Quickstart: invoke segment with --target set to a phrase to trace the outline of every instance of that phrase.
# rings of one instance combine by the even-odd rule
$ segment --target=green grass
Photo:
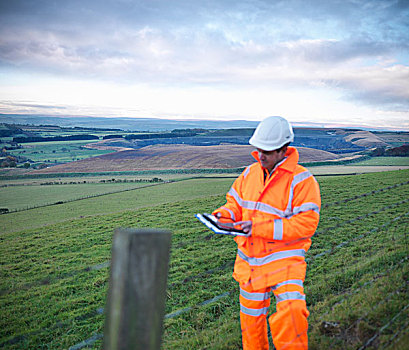
[[[232,183],[233,179],[213,178],[206,179],[192,179],[179,182],[162,184],[121,193],[108,195],[101,197],[85,199],[80,201],[73,202],[41,208],[34,209],[27,211],[0,215],[0,232],[18,231],[27,228],[34,228],[75,218],[89,216],[98,215],[150,206],[157,204],[172,202],[175,198],[180,199],[188,199],[200,197],[205,197],[214,194],[221,194],[227,192]],[[32,196],[27,196],[27,205],[32,207],[32,204],[40,203],[44,194],[37,192],[34,196],[34,190],[38,187],[30,186],[25,187],[13,187],[0,189],[0,191],[10,189],[8,197],[12,197],[13,189],[17,193],[22,189],[23,201],[25,188]],[[59,191],[60,186],[54,185],[49,186],[42,186],[44,192],[51,191]],[[70,187],[68,188],[61,188],[64,192],[59,195],[66,198],[69,194]],[[47,202],[52,199],[52,195],[44,200]],[[82,185],[78,185],[76,192],[80,191]]]
[[[162,189],[155,197],[153,191],[143,208],[132,207],[117,213],[97,215],[76,219],[68,219],[51,225],[36,218],[50,208],[49,218],[58,214],[52,207],[22,213],[37,223],[35,228],[28,222],[15,232],[5,232],[0,237],[0,344],[14,339],[14,343],[2,344],[6,349],[18,349],[67,348],[97,334],[103,334],[104,316],[96,311],[105,305],[109,272],[107,268],[88,269],[93,266],[109,262],[113,230],[118,227],[149,227],[170,229],[173,233],[166,305],[166,314],[189,307],[193,310],[164,321],[163,349],[237,349],[241,347],[237,284],[232,280],[230,262],[234,260],[237,246],[230,237],[209,235],[209,231],[192,216],[197,212],[208,212],[224,203],[224,192],[230,184],[202,179],[158,186],[151,189]],[[408,180],[409,170],[353,176],[319,177],[323,203],[319,232],[308,254],[309,266],[305,287],[310,315],[309,343],[311,349],[357,349],[375,335],[373,346],[380,349],[397,339],[394,348],[404,349],[407,341],[409,309],[403,310],[409,299],[409,256],[408,216],[403,216],[408,210],[408,203],[398,203],[409,196],[409,185],[404,185],[343,203],[333,203]],[[60,206],[77,214],[83,208],[80,201]],[[122,193],[99,200],[107,205],[121,200]],[[231,294],[205,306],[198,306],[203,302],[226,292]],[[331,329],[324,328],[324,322],[332,322],[335,326]],[[315,255],[334,249],[319,258]],[[362,219],[346,223],[359,215]],[[348,242],[343,247],[336,247],[340,242]],[[100,348],[100,339],[92,347]]]
[[[172,181],[192,177],[192,174],[162,174],[158,173],[154,174],[128,174],[124,173],[120,174],[110,172],[106,174],[91,173],[87,174],[77,174],[77,176],[61,176],[61,174],[50,174],[46,177],[35,175],[30,175],[4,176],[0,176],[0,186],[4,187],[8,186],[29,185],[47,185],[51,183],[65,184],[94,183],[111,183],[115,182],[130,183],[147,182],[152,181],[155,177],[165,181]],[[231,174],[225,174],[225,176],[234,176]]]
[[[350,166],[357,166],[355,165],[364,166],[409,166],[409,157],[373,157],[360,162],[350,164]]]
[[[0,188],[0,206],[3,208],[7,208],[11,211],[34,207],[60,202],[71,201],[80,198],[84,198],[95,195],[140,187],[147,184],[137,183],[108,183],[110,184],[97,183],[89,184],[87,183],[76,185],[50,185],[30,186],[8,187]]]
[[[27,143],[21,144],[23,148],[9,151],[10,154],[17,156],[23,156],[37,163],[63,163],[75,160],[83,159],[100,155],[113,152],[109,150],[97,150],[84,148],[85,145],[93,142],[88,140],[89,141],[66,141],[44,142]]]

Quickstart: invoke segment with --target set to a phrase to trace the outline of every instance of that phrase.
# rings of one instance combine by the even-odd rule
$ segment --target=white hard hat
[[[294,140],[294,135],[292,127],[289,122],[285,119],[279,116],[272,116],[268,117],[259,123],[252,137],[250,138],[249,143],[255,147],[266,151],[270,151],[278,149]]]

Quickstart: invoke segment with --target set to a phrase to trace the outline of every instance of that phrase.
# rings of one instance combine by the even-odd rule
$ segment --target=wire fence
[[[169,182],[157,182],[159,183],[154,183],[141,186],[134,187],[112,191],[105,192],[101,193],[93,194],[85,196],[59,201],[32,206],[28,206],[23,208],[13,209],[1,212],[0,211],[0,215],[4,215],[19,212],[35,209],[58,205],[79,201],[93,198],[97,198],[103,196],[138,190],[149,187],[156,186],[167,183]]]
[[[316,259],[328,254],[329,255],[335,252],[336,248],[340,248],[352,242],[363,238],[381,229],[389,226],[393,223],[409,215],[409,211],[403,215],[400,215],[377,227],[366,232],[360,236],[343,243],[343,244],[334,246],[334,248],[315,255],[308,259],[308,263],[311,264]],[[185,313],[193,311],[202,307],[218,301],[221,299],[234,294],[237,292],[237,288],[235,287],[219,295],[195,305],[181,309],[175,311],[165,315],[165,319],[175,318]],[[103,337],[103,334],[96,334],[88,339],[70,348],[70,350],[78,350],[86,346],[90,346]],[[376,337],[374,334],[372,341],[370,338],[365,346],[359,349],[364,349],[372,343],[380,333],[390,325],[397,316],[394,316],[391,320],[378,331]],[[407,256],[400,260],[400,262],[395,266],[387,270],[382,276],[386,277],[395,269],[402,266],[404,262],[408,261],[409,257]],[[380,276],[379,275],[367,282],[356,290],[347,292],[349,294],[357,293],[365,287],[369,286],[378,280]],[[397,291],[392,291],[386,298],[381,300],[372,310],[387,302]],[[351,328],[355,326],[369,314],[369,311],[356,321],[356,322],[351,325]],[[331,306],[339,305],[347,300],[347,296]],[[192,280],[191,278],[190,280],[186,281],[180,283],[186,283]],[[104,312],[101,307],[98,312]],[[400,315],[406,308],[406,307],[398,314]],[[322,314],[322,318],[329,313]]]
[[[41,279],[22,286],[18,288],[11,288],[7,290],[0,290],[0,295],[9,293],[19,289],[29,289],[36,286],[53,283],[59,280],[74,276],[80,273],[108,268],[110,265],[110,261],[106,261],[95,265],[88,266],[66,273],[60,273],[58,276],[52,275],[47,276]],[[409,201],[409,198],[384,207],[356,217],[325,229],[316,231],[314,235],[315,237],[354,222],[370,216],[375,215]],[[362,198],[391,190],[404,185],[409,184],[409,181],[404,182],[389,186],[341,200],[325,204],[321,207],[326,208],[350,202]],[[235,262],[229,261],[221,266],[214,269],[204,271],[204,272],[197,275],[185,278],[182,281],[171,283],[170,288],[178,284],[183,284],[193,280],[233,266]],[[177,246],[178,247],[196,243],[198,239],[197,237],[190,240],[185,240]],[[198,238],[200,239],[207,240],[215,236],[212,234],[207,234],[204,236]],[[295,243],[292,241],[291,242],[287,242],[284,244],[290,244]],[[140,189],[141,187],[126,190],[131,190]],[[100,194],[105,195],[110,193]],[[156,184],[148,186],[155,186]]]
[[[406,220],[409,212],[405,212],[394,217],[386,222],[371,229],[357,236],[345,241],[335,243],[329,248],[306,259],[309,265],[318,259],[326,255],[331,255],[340,249],[352,243],[360,240],[370,235],[387,228],[394,224],[398,224],[402,220]],[[381,208],[352,218],[341,223],[316,232],[315,236],[324,235],[331,231],[351,224],[369,217],[377,215],[406,204],[409,199],[404,199],[399,201],[385,206]],[[400,260],[398,264],[392,266],[381,274],[374,275],[374,278],[353,290],[345,291],[343,297],[335,303],[331,305],[331,308],[338,306],[346,302],[351,295],[361,292],[364,289],[369,287],[383,277],[386,277],[395,270],[407,263],[409,256],[406,256]],[[195,305],[183,308],[167,314],[164,319],[170,319],[195,310],[218,301],[237,292],[237,288],[232,288],[212,298],[203,301]],[[63,274],[57,277],[48,276],[41,280],[32,282],[31,284],[20,287],[22,289],[26,289],[40,285],[46,280],[50,283],[62,279],[73,276],[78,273],[89,271],[104,269],[110,266],[110,260],[102,263],[80,269],[69,273]],[[322,208],[328,208],[345,204],[358,199],[381,193],[409,184],[409,180],[401,183],[358,195],[348,198],[323,205]],[[167,288],[171,289],[178,285],[183,285],[202,278],[227,269],[233,267],[233,262],[229,261],[215,268],[204,271],[198,275],[190,276],[182,280],[171,283]],[[409,308],[409,303],[395,314],[381,327],[365,343],[360,349],[365,349],[375,342],[377,338]],[[63,323],[59,323],[49,328],[35,331],[15,337],[1,344],[0,347],[11,344],[19,343],[42,332],[60,328]],[[403,335],[407,333],[408,322],[405,322],[389,339],[384,348],[391,346],[397,343]],[[77,350],[91,346],[104,336],[101,334],[94,334],[89,338],[71,347],[70,350]],[[83,321],[104,313],[104,308],[100,307],[94,311],[74,318],[75,321]],[[392,292],[378,303],[374,308],[377,308],[388,302],[396,293],[407,289],[407,283],[400,289]],[[368,315],[369,311],[356,320],[350,327],[354,327]],[[0,294],[13,292],[14,289],[0,291]],[[321,314],[321,320],[331,311]],[[207,235],[200,239],[209,239]],[[69,324],[72,320],[69,320],[64,323]]]
[[[0,211],[0,215],[10,214],[13,213],[25,211],[52,206],[64,204],[83,200],[101,197],[104,196],[109,195],[138,190],[144,189],[150,187],[171,183],[203,178],[209,178],[204,176],[193,176],[185,178],[169,180],[149,181],[151,183],[123,189],[121,189],[88,195],[59,201],[46,203],[32,206],[26,206],[26,207]],[[230,178],[226,176],[222,177],[218,177],[212,176],[211,179],[220,178]],[[133,182],[138,182],[137,180]]]

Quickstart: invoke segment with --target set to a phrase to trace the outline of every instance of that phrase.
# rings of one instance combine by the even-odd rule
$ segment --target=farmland
[[[180,182],[161,184],[152,184],[148,187],[141,187],[133,191],[125,191],[114,194],[108,194],[102,197],[92,198],[87,198],[77,201],[71,201],[67,203],[32,209],[28,211],[21,211],[0,216],[0,224],[1,232],[15,231],[27,228],[37,228],[51,223],[55,223],[75,218],[121,212],[133,209],[152,206],[152,203],[159,204],[171,203],[174,198],[185,199],[189,199],[217,194],[221,194],[227,191],[233,180],[228,178],[214,179],[210,178],[208,179],[194,179]],[[65,188],[58,186],[51,186],[59,195],[60,200],[67,201],[75,195],[75,191],[73,187],[77,187],[77,196],[83,185],[74,186],[70,185],[70,187]],[[23,187],[27,194],[31,194],[29,205],[35,207],[45,202],[41,192],[38,192],[35,186],[31,187]],[[0,189],[0,193],[8,189],[9,193],[9,204],[12,200],[14,187]],[[52,199],[46,199],[48,203]],[[41,187],[42,191],[44,191],[43,185]]]
[[[2,167],[39,168],[46,172],[88,172],[105,170],[112,171],[128,171],[152,169],[162,169],[235,168],[247,165],[250,159],[248,141],[254,129],[250,128],[218,129],[177,129],[158,132],[73,127],[69,128],[50,125],[39,126],[12,124],[0,124],[0,139],[1,154],[0,158]],[[409,143],[409,132],[374,132],[359,130],[324,128],[294,128],[295,138],[293,143],[301,152],[301,162],[315,162],[330,161],[366,155],[373,148],[392,148]]]
[[[47,163],[51,165],[58,163],[64,163],[87,158],[113,152],[108,150],[100,150],[90,149],[85,147],[90,141],[56,141],[54,142],[44,142],[28,143],[24,144],[24,148],[14,151],[13,154],[17,156],[23,156],[33,160],[35,165],[37,163]]]
[[[8,214],[0,215],[2,231],[0,243],[1,268],[0,303],[1,307],[0,344],[6,349],[70,348],[79,349],[86,345],[97,349],[101,345],[113,229],[120,227],[144,227],[167,228],[173,231],[163,343],[163,349],[238,349],[241,343],[238,319],[238,299],[237,284],[231,279],[232,265],[236,252],[235,243],[228,237],[211,235],[193,216],[196,212],[207,212],[224,203],[224,194],[232,184],[233,178],[200,178],[160,184],[124,192]],[[367,344],[367,348],[404,349],[408,341],[409,256],[408,220],[409,170],[398,171],[349,176],[333,176],[317,177],[321,187],[323,204],[318,232],[308,253],[309,268],[305,286],[310,317],[310,349],[357,349]],[[52,185],[60,190],[61,200],[72,198],[92,184],[77,184],[65,189],[63,185]],[[29,204],[42,204],[41,194],[35,191],[43,186],[23,186],[28,192]],[[21,186],[9,187],[8,203],[12,203],[12,192]],[[117,183],[100,186],[131,186]]]
[[[367,159],[360,162],[359,163],[360,166],[409,166],[409,157],[372,157],[374,158]]]
[[[193,146],[189,145],[156,145],[142,148],[138,150],[131,150],[113,153],[69,163],[34,171],[33,174],[76,172],[115,171],[161,170],[172,169],[211,169],[242,168],[255,161],[251,154],[254,148],[248,145]],[[301,162],[308,162],[334,160],[340,159],[340,156],[324,151],[301,147],[297,149],[299,150]]]
[[[14,136],[51,138],[46,142],[13,144],[10,136],[2,137],[3,163],[17,162],[16,167],[3,169],[0,178],[0,208],[10,212],[0,215],[0,346],[9,349],[67,348],[77,350],[86,347],[101,348],[113,231],[117,227],[148,228],[166,228],[173,231],[164,328],[163,349],[237,349],[241,347],[237,285],[231,276],[236,247],[232,238],[213,235],[193,217],[196,212],[209,212],[223,203],[225,194],[240,171],[253,160],[247,143],[253,129],[205,130],[201,129],[152,132],[46,126],[39,127],[27,125],[20,129],[16,126],[6,126],[1,130]],[[409,292],[408,157],[371,156],[370,147],[395,147],[407,143],[409,133],[377,132],[305,128],[296,130],[296,138],[301,160],[316,175],[321,187],[323,203],[319,228],[307,257],[309,268],[305,287],[310,315],[310,349],[404,349],[409,339]],[[54,138],[70,136],[97,135],[98,140],[58,141]]]
[[[45,185],[33,186],[4,187],[0,189],[1,205],[9,209],[9,211],[17,211],[30,208],[44,206],[49,204],[67,202],[75,200],[84,199],[114,192],[114,193],[133,189],[146,185],[146,182],[128,183],[93,183],[89,184],[85,183],[80,183],[71,181],[71,184],[53,185],[48,185],[45,181]],[[27,198],[31,198],[28,203]]]

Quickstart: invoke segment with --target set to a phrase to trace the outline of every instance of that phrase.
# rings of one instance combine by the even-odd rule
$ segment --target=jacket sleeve
[[[235,192],[240,193],[241,186],[243,179],[243,174],[241,174],[234,182],[230,190],[226,195],[226,204],[213,211],[213,216],[220,212],[221,216],[221,221],[228,222],[234,222],[242,220],[242,208],[240,204],[236,200],[232,194]]]
[[[319,222],[319,215],[321,204],[319,185],[312,175],[296,185],[293,191],[292,212],[284,217],[269,217],[264,215],[253,217],[252,235],[262,237],[266,239],[282,241],[291,241],[310,237],[314,234]]]

